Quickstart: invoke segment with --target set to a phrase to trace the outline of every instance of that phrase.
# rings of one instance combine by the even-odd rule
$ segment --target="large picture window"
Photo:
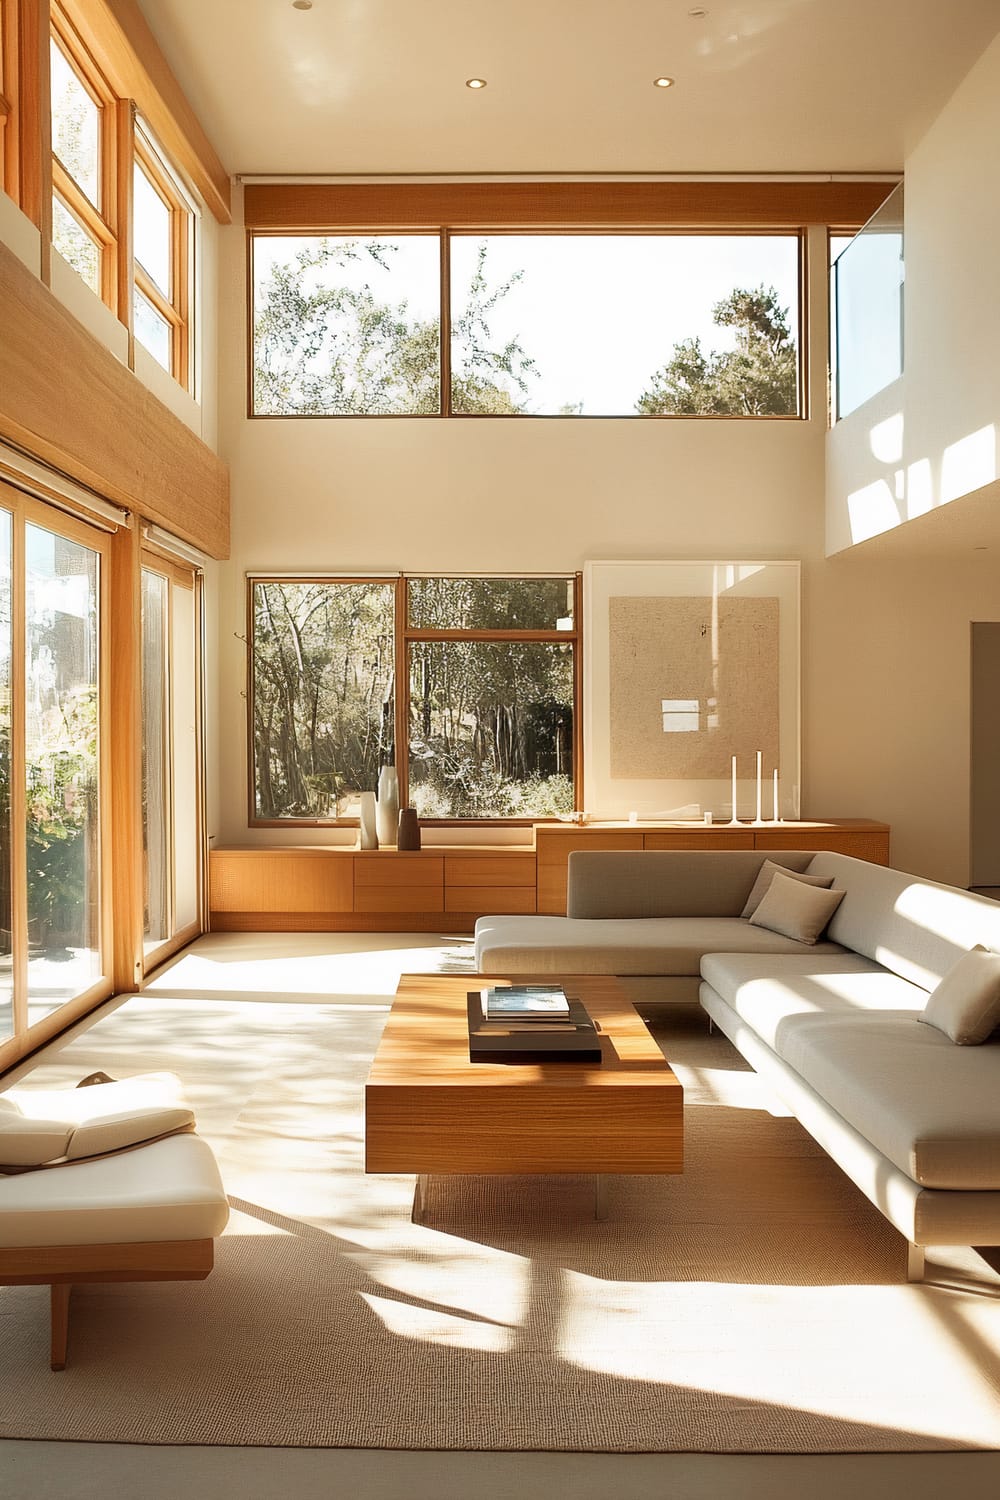
[[[342,821],[358,817],[361,791],[375,789],[381,765],[396,763],[403,795],[425,820],[536,819],[574,810],[576,781],[575,727],[579,703],[578,580],[567,576],[542,578],[422,577],[387,579],[251,580],[250,635],[253,790],[251,816],[256,821]]]
[[[791,417],[800,415],[799,303],[801,240],[798,234],[509,233],[484,236],[445,232],[405,236],[253,236],[252,414],[259,416],[389,415]]]

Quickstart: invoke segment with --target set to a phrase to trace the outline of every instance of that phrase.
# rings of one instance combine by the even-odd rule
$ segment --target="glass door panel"
[[[157,946],[171,935],[169,818],[170,796],[168,711],[169,666],[167,648],[169,621],[168,579],[144,567],[141,578],[142,666],[142,791],[144,872],[144,952]]]
[[[173,824],[174,872],[174,931],[180,931],[199,920],[199,865],[200,811],[198,760],[196,609],[195,590],[173,583],[171,587],[172,690],[174,818]]]
[[[0,1041],[14,1036],[13,989],[13,913],[11,863],[12,848],[11,821],[12,676],[11,671],[12,647],[12,516],[5,510],[0,512]]]
[[[29,1026],[89,987],[101,976],[100,934],[98,696],[98,606],[99,554],[81,543],[32,523],[25,526],[25,715],[28,956],[28,1014]]]

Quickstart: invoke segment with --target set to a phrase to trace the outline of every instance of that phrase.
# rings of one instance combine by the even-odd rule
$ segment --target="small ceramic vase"
[[[376,833],[379,846],[394,845],[396,840],[399,809],[398,800],[398,781],[395,766],[385,766],[380,770],[376,814]]]
[[[360,841],[359,845],[361,849],[378,849],[378,839],[376,829],[376,802],[375,793],[370,791],[363,791],[360,795]]]
[[[414,851],[421,849],[421,830],[416,810],[411,807],[400,809],[398,821],[397,848],[401,851]]]

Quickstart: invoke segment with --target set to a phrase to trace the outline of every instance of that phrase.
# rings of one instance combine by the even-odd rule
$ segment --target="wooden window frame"
[[[765,223],[753,226],[743,223],[690,225],[609,223],[602,225],[567,223],[559,225],[489,223],[481,227],[382,222],[368,227],[333,225],[303,229],[273,225],[255,227],[248,213],[246,229],[246,382],[246,416],[252,421],[423,420],[453,419],[457,420],[514,421],[527,418],[538,421],[664,421],[801,422],[810,419],[808,374],[810,333],[808,314],[808,233],[806,224]],[[451,239],[516,235],[544,237],[559,235],[576,238],[599,234],[631,239],[638,236],[728,238],[742,237],[795,239],[797,276],[796,411],[784,413],[706,413],[688,414],[598,413],[583,416],[560,413],[497,413],[455,412],[452,405],[451,337]],[[254,241],[278,237],[335,238],[421,235],[438,237],[440,298],[439,309],[440,350],[439,405],[435,412],[285,414],[255,411],[254,403],[255,300]]]
[[[0,480],[0,508],[11,517],[11,643],[10,842],[12,891],[23,893],[11,910],[13,1036],[0,1038],[0,1071],[84,1015],[113,992],[113,941],[112,792],[118,771],[111,684],[111,536],[76,517],[33,498]],[[98,785],[97,858],[93,874],[97,884],[98,916],[96,927],[101,974],[83,990],[60,1004],[29,1026],[26,821],[26,583],[25,532],[30,524],[77,543],[97,555],[98,727]]]
[[[17,101],[18,93],[18,58],[17,35],[18,8],[15,0],[0,0],[0,189],[17,202],[19,198],[19,180],[17,139],[18,117]]]
[[[133,252],[131,259],[135,287],[170,327],[171,366],[169,372],[183,389],[191,391],[192,357],[191,317],[193,302],[192,286],[194,265],[193,244],[195,214],[164,158],[140,123],[136,120],[133,135],[133,168],[141,171],[168,211],[170,242],[170,296],[166,297],[141,265]]]
[[[98,205],[93,204],[52,148],[52,192],[77,221],[99,250],[100,299],[118,316],[121,312],[120,290],[123,280],[119,249],[119,239],[122,217],[119,112],[120,102],[60,5],[54,0],[50,16],[50,36],[99,111],[99,152]]]
[[[540,642],[573,647],[573,762],[574,810],[579,811],[583,793],[582,725],[583,721],[583,575],[578,571],[549,570],[543,573],[464,571],[440,573],[384,574],[363,576],[324,574],[306,575],[254,574],[247,577],[246,617],[247,621],[247,710],[248,826],[253,828],[358,827],[359,818],[262,818],[256,815],[256,764],[254,734],[254,590],[257,585],[286,583],[345,585],[361,583],[393,585],[394,633],[394,739],[400,806],[408,805],[409,789],[408,764],[410,691],[409,686],[410,647],[413,643],[438,641],[519,643]],[[573,584],[573,626],[572,630],[428,629],[409,625],[409,584],[412,578],[563,579]],[[520,827],[553,820],[541,816],[509,818],[494,816],[478,818],[423,818],[423,823],[437,827]]]

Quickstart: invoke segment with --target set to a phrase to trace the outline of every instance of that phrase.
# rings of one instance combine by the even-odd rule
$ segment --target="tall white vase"
[[[397,773],[394,766],[385,766],[380,770],[376,814],[376,831],[379,846],[391,845],[395,846],[397,839],[398,818],[399,810]]]
[[[360,849],[376,849],[379,844],[376,827],[376,800],[375,793],[370,791],[363,791],[360,795]]]

